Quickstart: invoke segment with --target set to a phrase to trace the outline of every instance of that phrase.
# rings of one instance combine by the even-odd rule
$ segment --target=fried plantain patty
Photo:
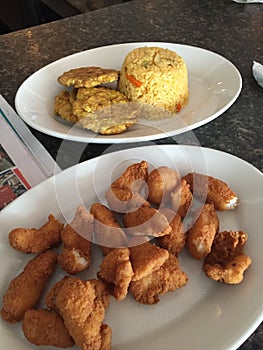
[[[118,134],[122,133],[134,125],[137,121],[136,116],[137,112],[132,104],[129,104],[127,99],[123,94],[118,91],[102,87],[96,87],[92,88],[83,88],[75,89],[70,92],[66,91],[62,91],[56,96],[55,100],[54,113],[66,120],[73,123],[77,123],[78,126],[100,134],[109,135]]]
[[[98,85],[103,84],[110,83],[118,80],[119,72],[113,69],[107,69],[99,67],[91,66],[92,67],[87,67],[75,68],[63,73],[62,75],[58,77],[58,82],[63,85],[68,86],[73,86],[77,88],[82,87],[90,88]]]
[[[76,97],[76,91],[75,89],[70,92],[69,92],[65,90],[61,91],[55,98],[54,109],[54,113],[64,119],[70,122],[75,123],[78,121],[78,117],[73,113],[72,104]]]
[[[72,104],[73,110],[73,114],[77,116],[79,120],[83,117],[87,117],[92,113],[98,110],[112,105],[112,104],[123,103],[127,103],[128,101],[126,97],[120,92],[109,88],[103,87],[97,87],[93,88],[79,88],[77,94],[76,98]]]

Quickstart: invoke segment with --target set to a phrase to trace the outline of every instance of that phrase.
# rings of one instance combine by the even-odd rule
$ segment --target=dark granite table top
[[[263,63],[263,48],[262,41],[263,19],[263,4],[242,5],[228,0],[215,1],[201,0],[197,1],[187,0],[135,0],[129,2],[88,13],[0,36],[0,48],[1,58],[0,65],[1,93],[13,107],[16,92],[20,84],[33,73],[40,68],[62,57],[91,48],[105,45],[128,42],[147,41],[158,41],[179,43],[201,47],[215,52],[230,60],[238,69],[242,75],[243,85],[241,93],[237,100],[222,116],[193,131],[202,146],[218,149],[235,155],[249,162],[262,171],[263,145],[263,89],[257,84],[252,75],[251,70],[253,60]],[[33,134],[39,139],[55,159],[62,140],[32,130]],[[263,324],[253,334],[239,349],[245,350],[263,349]],[[91,158],[101,154],[107,149],[109,145],[90,144],[84,154],[82,160]],[[71,165],[71,155],[76,144],[68,141],[68,150],[59,164],[63,169]],[[157,144],[175,143],[173,137],[154,141]],[[183,135],[182,140],[187,142],[187,135]]]

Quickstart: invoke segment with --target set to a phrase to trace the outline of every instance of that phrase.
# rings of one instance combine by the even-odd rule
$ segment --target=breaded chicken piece
[[[112,329],[107,324],[103,324],[101,327],[101,346],[100,350],[110,350],[111,348],[112,333]]]
[[[170,253],[168,259],[156,270],[144,277],[136,281],[132,281],[129,289],[134,298],[139,302],[143,304],[156,304],[159,300],[159,295],[162,295],[168,292],[172,292],[186,285],[188,281],[188,276],[181,270],[178,259],[174,255]]]
[[[181,252],[184,247],[186,243],[186,233],[184,232],[181,217],[179,214],[168,208],[163,208],[159,210],[167,217],[167,219],[172,229],[170,233],[166,235],[157,238],[158,245],[163,248],[176,255],[177,255]]]
[[[171,206],[174,211],[178,213],[181,217],[185,217],[191,205],[193,198],[192,193],[190,189],[190,185],[185,181],[187,180],[182,179],[179,184],[174,189],[171,193]]]
[[[168,221],[166,217],[162,212],[148,206],[142,206],[142,207],[133,211],[126,213],[123,218],[123,221],[128,233],[134,235],[147,235],[155,237],[158,237],[169,234],[171,232],[171,228]]]
[[[197,173],[190,173],[183,177],[183,178],[189,183],[191,190],[195,196],[204,198],[209,203],[213,203],[216,209],[222,211],[230,209],[235,209],[238,205],[238,196],[226,183],[219,179],[209,176]]]
[[[83,281],[78,278],[69,277],[58,284],[54,286],[55,292],[51,290],[50,292],[53,300],[52,303],[62,318],[67,329],[77,345],[84,350],[100,350],[103,344],[102,337],[105,341],[105,326],[102,324],[105,316],[105,311],[109,304],[109,294],[107,288],[102,288],[104,285],[102,281]]]
[[[158,205],[164,204],[166,203],[170,203],[170,195],[173,190],[178,184],[180,180],[180,176],[178,172],[166,166],[161,166],[156,169],[152,170],[149,174],[147,181],[148,189],[148,201],[153,204]]]
[[[74,341],[65,327],[64,322],[60,315],[53,311],[45,309],[30,309],[25,312],[24,317],[22,323],[22,329],[25,336],[27,340],[33,344],[38,345],[53,346],[62,348],[66,348],[74,346],[75,342]]]
[[[112,82],[117,81],[119,76],[119,72],[113,69],[108,69],[100,67],[92,66],[87,67],[74,68],[68,71],[63,73],[62,75],[58,77],[58,82],[63,85],[68,86],[73,86],[77,88],[84,87],[88,88],[103,84]]]
[[[101,301],[102,305],[106,308],[110,305],[110,291],[106,283],[105,283],[99,279],[93,278],[95,279],[89,279],[89,281],[95,290],[96,298]]]
[[[55,283],[46,295],[45,298],[45,302],[47,307],[52,310],[54,311],[58,311],[55,303],[57,294],[60,289],[65,282],[67,280],[72,277],[68,276],[64,276],[64,277]]]
[[[74,281],[72,282],[77,281],[78,285],[82,280],[78,279],[80,278],[70,276],[64,276],[64,277],[55,283],[46,295],[45,298],[45,302],[48,308],[55,311],[58,311],[56,304],[56,299],[57,295],[64,284],[71,283],[67,280]],[[109,305],[109,291],[108,287],[104,282],[99,279],[92,279],[87,280],[94,290],[95,296],[93,296],[97,298],[101,301],[106,309]]]
[[[148,163],[144,160],[138,163],[135,163],[127,167],[120,177],[115,180],[111,185],[111,188],[107,191],[105,196],[110,207],[113,211],[121,213],[126,213],[132,208],[138,208],[145,204],[146,202],[145,198],[139,193],[145,185],[148,175]]]
[[[249,267],[252,262],[251,258],[244,254],[243,250],[248,238],[247,234],[241,231],[225,231],[217,234],[214,240],[211,251],[205,259],[203,266],[203,269],[207,276],[213,280],[223,282],[229,284],[236,284],[240,283],[243,279],[245,270]]]
[[[93,235],[93,224],[94,218],[92,214],[88,212],[83,205],[78,206],[74,217],[71,223],[67,224],[64,228],[61,233],[61,237],[63,242],[62,250],[58,257],[58,262],[65,271],[70,274],[76,274],[90,266],[91,258],[91,251]]]
[[[58,95],[55,96],[54,107],[54,114],[57,115],[71,123],[75,123],[79,121],[79,117],[73,113],[73,103],[76,98],[77,91],[78,90],[74,89],[70,92],[69,92],[65,90],[61,91]]]
[[[149,242],[148,242],[135,246],[130,247],[130,259],[134,273],[133,278],[132,276],[132,281],[137,281],[145,277],[150,274],[154,271],[159,269],[169,257],[169,252],[165,249],[163,249]]]
[[[115,248],[110,253],[105,256],[100,266],[100,270],[98,273],[98,277],[105,282],[110,285],[111,292],[115,299],[120,301],[124,299],[127,295],[128,287],[134,274],[130,260],[130,250],[127,248]]]
[[[13,323],[21,321],[24,315],[27,310],[35,307],[38,302],[45,287],[55,268],[57,259],[57,253],[49,250],[42,253],[31,260],[27,263],[23,271],[11,281],[6,292],[3,297],[3,305],[1,311],[2,318],[8,322]]]
[[[94,227],[95,239],[96,243],[100,245],[105,256],[113,248],[126,247],[128,241],[125,233],[120,226],[117,221],[112,211],[101,203],[93,203],[90,210],[91,213],[94,217]]]
[[[51,213],[48,217],[48,222],[39,228],[16,228],[12,230],[9,234],[9,242],[12,247],[17,250],[26,253],[32,253],[36,254],[41,253],[53,247],[57,247],[61,242],[61,232],[64,226],[64,225],[57,220]]]
[[[215,236],[218,231],[219,227],[219,220],[215,209],[213,204],[207,203],[203,207],[198,218],[191,228],[187,231],[187,239],[186,244],[189,251],[192,256],[196,259],[202,259],[206,257],[210,253],[213,241]]]

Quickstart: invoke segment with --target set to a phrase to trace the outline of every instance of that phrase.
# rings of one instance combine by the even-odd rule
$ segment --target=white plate
[[[240,205],[235,211],[220,212],[221,230],[240,229],[246,231],[249,235],[246,252],[254,261],[246,272],[244,280],[240,285],[226,285],[214,282],[207,278],[202,271],[201,263],[191,258],[185,250],[180,256],[181,266],[191,279],[186,286],[174,292],[161,296],[159,304],[152,306],[138,304],[130,295],[122,302],[116,302],[111,297],[111,304],[106,313],[106,322],[113,328],[113,350],[148,350],[193,349],[197,350],[210,349],[216,350],[235,349],[242,344],[257,327],[263,319],[263,301],[262,297],[263,279],[262,269],[263,263],[262,248],[263,244],[262,225],[263,199],[263,177],[261,172],[243,160],[222,152],[198,147],[166,145],[168,146],[149,146],[130,149],[109,154],[90,160],[68,169],[30,190],[5,208],[0,214],[0,261],[1,271],[0,286],[1,298],[9,282],[26,263],[21,259],[29,259],[9,246],[7,237],[10,230],[15,227],[37,227],[44,223],[48,214],[52,213],[61,219],[64,215],[67,220],[74,214],[76,206],[84,202],[88,206],[98,198],[102,200],[109,183],[131,163],[145,159],[153,166],[166,165],[180,170],[182,175],[189,171],[206,172],[225,181],[239,194]],[[13,349],[26,350],[36,348],[23,338],[20,324],[10,325],[0,319],[0,347],[4,349]],[[85,279],[95,276],[102,256],[95,250],[91,269],[84,273]],[[62,275],[56,273],[52,283]]]
[[[17,111],[24,121],[32,127],[46,134],[75,141],[101,143],[126,143],[153,140],[176,135],[196,128],[210,121],[219,116],[229,108],[237,98],[241,90],[242,84],[241,76],[236,68],[230,61],[219,55],[201,48],[177,44],[158,42],[142,42],[140,43],[129,43],[102,47],[78,53],[61,59],[46,66],[32,75],[21,85],[16,94],[15,103]],[[89,131],[66,125],[56,120],[53,113],[54,98],[63,88],[57,81],[58,76],[70,69],[83,66],[90,66],[94,65],[109,68],[119,69],[126,55],[134,48],[147,45],[163,47],[175,51],[182,56],[187,65],[189,74],[189,87],[190,93],[189,104],[178,113],[178,118],[168,119],[157,121],[140,121],[137,125],[120,135],[109,136],[97,135]]]

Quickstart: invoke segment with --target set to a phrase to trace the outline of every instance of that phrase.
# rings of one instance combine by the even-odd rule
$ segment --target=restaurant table
[[[0,45],[1,61],[0,65],[1,93],[13,107],[16,92],[21,83],[33,73],[42,67],[65,56],[85,50],[107,45],[131,42],[169,42],[200,47],[218,53],[233,63],[241,73],[243,84],[241,93],[233,105],[220,116],[212,121],[194,130],[195,135],[201,146],[224,151],[232,154],[250,163],[262,171],[263,141],[263,89],[257,83],[252,75],[252,65],[254,60],[263,63],[263,4],[239,4],[229,0],[214,1],[208,0],[193,1],[189,0],[135,0],[114,6],[48,23],[0,36]],[[36,136],[55,160],[62,140],[31,129],[32,133]],[[258,328],[239,349],[245,350],[263,348],[263,324]],[[111,145],[90,143],[83,153],[81,161],[103,154]],[[77,142],[69,141],[65,152],[59,160],[59,164],[63,169],[72,165],[72,158]],[[154,144],[174,144],[175,140],[172,136],[158,140],[154,140]],[[186,133],[176,138],[176,142],[191,142]],[[124,145],[117,145],[116,149],[120,148]]]

